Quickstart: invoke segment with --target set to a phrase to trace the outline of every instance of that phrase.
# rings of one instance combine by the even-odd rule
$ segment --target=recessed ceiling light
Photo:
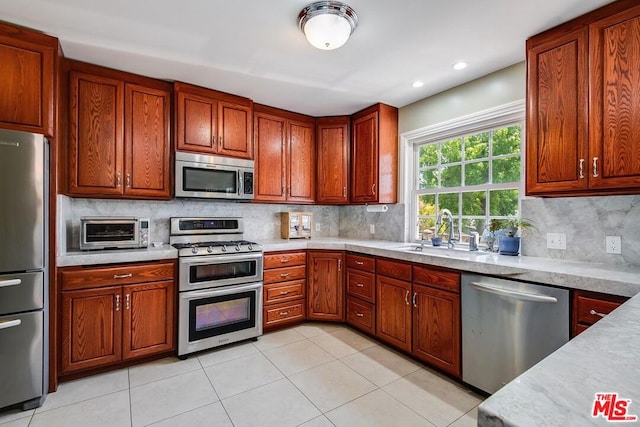
[[[412,87],[416,88],[420,88],[420,87],[424,86],[424,82],[417,80],[412,83]]]
[[[461,70],[467,67],[468,64],[467,63],[463,61],[459,61],[453,65],[453,69],[456,70]]]

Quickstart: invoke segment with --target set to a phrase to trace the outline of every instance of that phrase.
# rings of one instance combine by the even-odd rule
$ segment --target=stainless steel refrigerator
[[[48,141],[41,135],[4,130],[0,130],[0,408],[20,404],[24,410],[39,406],[43,403],[47,388],[48,334],[48,273],[47,269],[48,181]]]

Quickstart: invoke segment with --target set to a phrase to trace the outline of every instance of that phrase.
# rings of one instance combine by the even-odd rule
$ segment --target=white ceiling
[[[67,57],[163,79],[184,81],[248,97],[257,102],[316,116],[349,114],[379,101],[400,107],[521,61],[525,58],[525,41],[527,37],[610,2],[601,0],[347,0],[359,15],[359,26],[345,46],[333,51],[321,51],[310,46],[297,26],[297,15],[311,0],[33,0],[0,0],[0,20],[21,24],[59,37]],[[451,65],[460,60],[468,61],[469,67],[462,71],[453,71]],[[410,86],[417,78],[425,83],[419,90]]]

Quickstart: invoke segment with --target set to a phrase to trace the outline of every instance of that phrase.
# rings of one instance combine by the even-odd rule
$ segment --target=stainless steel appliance
[[[178,356],[184,358],[190,353],[242,340],[255,338],[262,335],[263,255],[262,248],[259,244],[243,240],[243,226],[241,218],[170,218],[170,242],[179,253]]]
[[[462,375],[463,381],[489,393],[493,393],[567,342],[569,338],[569,290],[477,275],[464,274],[462,278],[461,302],[462,308]]]
[[[48,321],[47,307],[48,303],[47,249],[48,195],[48,143],[42,135],[0,130],[0,243],[0,343],[0,408],[20,404],[25,410],[40,406],[46,397],[48,370]]]
[[[150,222],[148,218],[125,217],[81,217],[80,242],[80,250],[87,250],[118,249],[125,248],[147,248],[149,245],[149,236]]]
[[[193,198],[250,200],[254,198],[254,160],[249,160],[218,156],[204,155],[177,151],[175,163],[175,197],[184,198]]]

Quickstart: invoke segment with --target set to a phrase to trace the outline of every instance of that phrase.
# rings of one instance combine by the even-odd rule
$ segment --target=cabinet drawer
[[[268,284],[281,282],[293,280],[306,279],[306,268],[305,264],[300,266],[295,266],[291,267],[274,269],[270,270],[265,270],[263,274],[263,280],[264,284]]]
[[[288,322],[299,320],[303,320],[305,315],[305,307],[304,300],[290,302],[267,307],[264,308],[264,326],[266,327]]]
[[[305,280],[297,280],[295,281],[269,284],[264,286],[264,305],[304,298],[306,285]]]
[[[72,267],[68,269],[62,269],[59,274],[62,290],[86,289],[90,288],[148,282],[166,280],[173,280],[175,275],[174,261],[169,262],[137,264],[133,264],[117,266],[99,267]]]
[[[351,269],[347,269],[347,293],[351,295],[356,296],[374,304],[375,302],[375,275],[372,273]]]
[[[306,265],[306,252],[289,252],[291,253],[286,253],[264,254],[264,269],[269,269],[285,267],[299,265]]]
[[[376,273],[389,277],[397,278],[398,279],[407,281],[411,281],[412,273],[410,264],[395,261],[387,259],[378,259],[376,263]]]
[[[352,297],[347,296],[347,323],[362,330],[371,334],[375,334],[375,310],[374,305]]]
[[[428,286],[448,291],[459,293],[460,291],[460,274],[458,273],[436,270],[432,268],[419,266],[413,266],[413,279],[414,283]]]
[[[589,325],[593,324],[602,318],[597,313],[606,315],[622,304],[619,302],[607,301],[586,296],[580,295],[576,295],[576,305],[574,309],[577,313],[577,322]],[[591,314],[592,309],[595,313]]]
[[[375,259],[373,258],[356,254],[346,254],[346,267],[370,272],[375,273]]]

